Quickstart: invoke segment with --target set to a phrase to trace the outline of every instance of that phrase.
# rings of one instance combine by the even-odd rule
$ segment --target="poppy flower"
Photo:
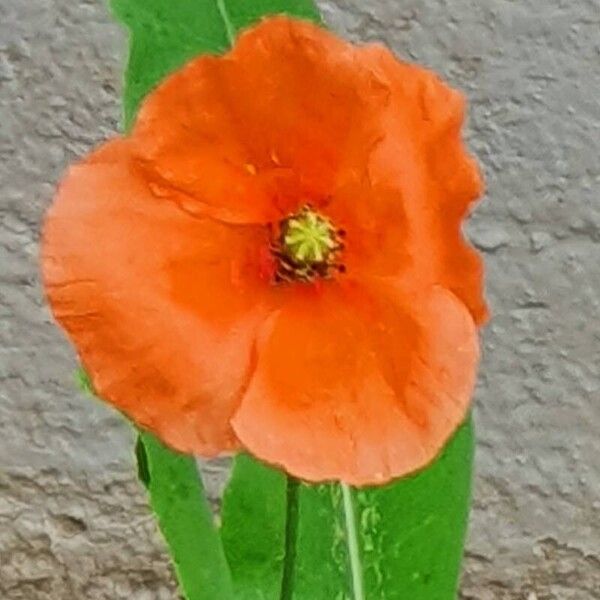
[[[482,189],[479,171],[460,140],[465,101],[431,72],[400,61],[380,45],[355,46],[312,24],[276,16],[243,33],[226,56],[200,56],[169,77],[146,99],[130,134],[110,141],[69,170],[48,213],[43,235],[44,286],[55,317],[70,337],[99,395],[177,450],[207,456],[243,449],[308,481],[338,480],[357,485],[381,483],[428,465],[464,419],[470,403],[478,359],[477,327],[486,319],[481,260],[461,235],[461,223]]]

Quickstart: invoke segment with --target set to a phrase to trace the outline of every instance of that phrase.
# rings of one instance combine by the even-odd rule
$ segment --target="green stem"
[[[342,489],[344,513],[346,522],[347,540],[352,580],[354,600],[365,600],[361,559],[359,546],[355,511],[351,487],[341,481],[340,485]]]
[[[299,515],[299,481],[289,475],[287,478],[287,489],[285,545],[285,554],[280,598],[283,600],[291,600],[293,595],[294,585],[294,575],[296,559],[296,545]]]

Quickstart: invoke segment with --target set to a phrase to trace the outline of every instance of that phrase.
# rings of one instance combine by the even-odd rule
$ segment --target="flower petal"
[[[331,286],[321,293],[308,290],[269,319],[259,339],[256,371],[232,423],[239,439],[255,455],[308,481],[341,480],[354,485],[380,484],[415,471],[432,461],[465,417],[473,390],[478,354],[477,331],[472,319],[460,301],[443,288],[434,287],[421,297],[407,297],[398,289],[378,284],[370,288]]]
[[[344,251],[341,259],[347,273],[354,278],[363,274],[384,276],[389,275],[397,276],[401,273],[409,271],[414,274],[413,252],[409,242],[411,233],[410,224],[400,196],[396,188],[380,185],[374,186],[365,177],[339,187],[333,198],[324,211],[336,226],[345,232]]]
[[[464,121],[465,103],[463,96],[448,86],[433,73],[420,67],[400,62],[390,51],[376,44],[363,49],[363,60],[370,63],[380,79],[389,85],[391,92],[389,108],[381,117],[385,134],[370,156],[368,169],[371,184],[397,190],[397,199],[406,214],[408,234],[404,241],[411,250],[411,264],[414,272],[408,278],[427,279],[448,288],[465,303],[478,324],[485,322],[489,313],[483,296],[483,267],[480,257],[465,240],[461,230],[462,222],[484,189],[477,163],[469,154],[462,139],[461,130]]]
[[[204,218],[195,217],[182,210],[179,197],[156,194],[131,156],[130,144],[115,140],[69,171],[49,212],[43,234],[42,264],[45,287],[54,315],[73,341],[100,397],[127,413],[137,423],[159,434],[162,439],[179,450],[212,454],[238,446],[229,422],[249,377],[255,332],[269,310],[271,288],[261,278],[258,255],[266,242],[263,228],[229,226]]]
[[[224,97],[220,82],[224,72],[230,68],[229,60],[204,56],[195,60],[165,80],[148,98],[141,107],[132,135],[132,144],[137,155],[148,171],[148,177],[154,177],[163,187],[176,189],[187,194],[186,210],[199,215],[209,215],[232,223],[261,223],[275,219],[278,215],[270,193],[271,181],[256,177],[253,154],[245,148],[228,105],[230,100]]]
[[[332,193],[343,162],[363,163],[368,149],[371,118],[377,115],[371,107],[385,102],[387,90],[379,85],[372,72],[358,61],[355,47],[321,28],[302,21],[274,17],[243,33],[230,53],[221,58],[201,57],[167,79],[143,104],[133,135],[139,155],[163,182],[196,197],[198,211],[205,210],[221,219],[237,222],[264,222],[284,217],[306,202],[320,203]]]
[[[274,165],[291,169],[297,175],[301,193],[307,196],[302,200],[318,203],[332,193],[346,164],[362,164],[379,132],[372,126],[378,112],[387,102],[388,90],[377,80],[369,66],[360,62],[358,48],[322,28],[304,21],[275,17],[243,33],[230,54],[233,67],[224,79],[224,86],[229,98],[240,97],[244,102],[230,100],[229,104],[239,126],[242,137],[262,165]]]

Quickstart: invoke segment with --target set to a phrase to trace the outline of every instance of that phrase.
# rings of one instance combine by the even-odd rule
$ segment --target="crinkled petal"
[[[257,177],[254,156],[245,147],[220,84],[223,72],[229,69],[229,61],[223,58],[204,56],[195,60],[165,80],[148,98],[142,106],[132,136],[132,146],[147,172],[147,177],[152,178],[165,189],[176,189],[186,194],[186,210],[199,216],[208,215],[231,223],[263,223],[278,218],[277,208],[273,200],[272,178]]]
[[[322,290],[307,290],[286,305],[265,324],[258,341],[256,370],[240,406],[232,422],[237,435],[248,450],[263,460],[281,466],[294,475],[309,481],[341,480],[354,485],[380,484],[423,467],[433,460],[466,416],[474,384],[478,353],[477,329],[465,306],[452,294],[440,286],[431,288],[417,297],[407,296],[400,288],[380,283],[365,285],[332,286]]]
[[[323,204],[332,193],[344,164],[364,163],[371,139],[377,132],[370,123],[378,115],[374,107],[384,105],[388,92],[359,59],[357,49],[323,29],[302,21],[275,16],[242,34],[231,52],[222,58],[200,57],[166,80],[144,103],[133,133],[137,152],[148,168],[166,184],[186,192],[196,199],[196,210],[233,222],[266,222],[279,219],[306,203]]]
[[[383,135],[371,154],[368,163],[369,179],[372,185],[396,191],[397,202],[406,217],[406,236],[398,242],[406,244],[411,260],[402,262],[397,273],[413,281],[428,281],[445,286],[464,302],[479,325],[486,321],[488,312],[483,293],[483,266],[480,257],[465,239],[461,230],[463,221],[483,191],[482,179],[476,163],[466,149],[461,133],[464,120],[465,104],[463,96],[448,86],[435,74],[418,66],[401,63],[384,47],[374,45],[363,48],[363,60],[371,64],[380,79],[388,85],[391,92],[388,110],[381,113]]]
[[[237,447],[237,441],[229,424],[250,374],[255,331],[269,311],[271,288],[261,277],[257,256],[266,242],[264,230],[254,227],[236,227],[191,215],[181,208],[181,197],[156,194],[133,159],[129,142],[115,140],[69,171],[49,212],[43,234],[42,266],[46,292],[54,315],[74,343],[99,395],[175,448],[208,455]]]

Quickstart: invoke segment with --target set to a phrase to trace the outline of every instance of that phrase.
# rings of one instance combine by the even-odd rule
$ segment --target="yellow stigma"
[[[340,260],[344,246],[345,230],[337,229],[329,219],[316,212],[308,203],[297,212],[283,219],[275,230],[276,236],[271,243],[270,249],[276,259],[275,283],[294,282],[303,282],[308,283],[321,279],[329,279],[336,275],[345,273],[346,269]]]
[[[282,234],[283,250],[292,261],[299,265],[312,265],[326,262],[331,254],[339,248],[339,244],[337,232],[331,222],[314,211],[310,207],[306,206],[298,213],[287,219]]]

